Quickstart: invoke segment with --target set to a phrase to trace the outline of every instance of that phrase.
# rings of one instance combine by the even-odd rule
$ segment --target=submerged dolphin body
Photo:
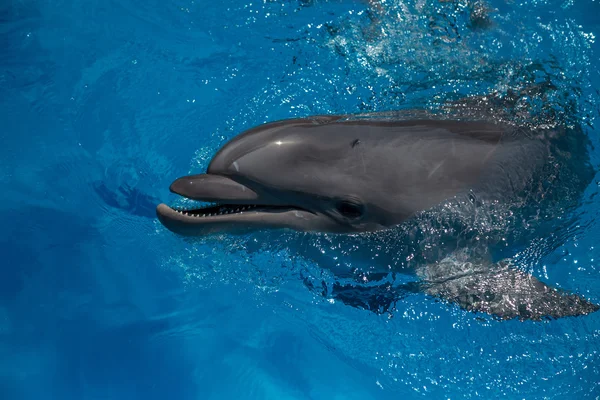
[[[156,209],[161,224],[176,233],[189,236],[213,233],[286,228],[295,231],[324,233],[350,240],[358,234],[404,229],[405,234],[398,236],[398,251],[412,247],[417,255],[411,267],[422,280],[417,290],[458,304],[465,309],[485,312],[504,318],[536,319],[589,314],[599,307],[578,296],[551,288],[530,275],[510,266],[510,260],[493,261],[493,249],[506,246],[506,240],[526,240],[532,229],[552,216],[552,208],[565,211],[558,203],[569,200],[573,190],[562,190],[557,183],[558,170],[576,171],[581,165],[566,165],[581,159],[565,153],[566,133],[560,129],[529,132],[504,124],[473,120],[449,120],[429,118],[404,119],[368,115],[356,116],[330,115],[272,122],[251,129],[236,137],[220,149],[211,161],[206,174],[182,177],[172,183],[170,191],[185,197],[217,204],[206,208],[178,210],[161,203]],[[568,183],[576,186],[577,174],[572,173]]]

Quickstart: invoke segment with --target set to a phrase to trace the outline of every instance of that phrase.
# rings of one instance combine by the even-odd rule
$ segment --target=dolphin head
[[[483,164],[497,144],[498,129],[490,134],[489,127],[481,128],[464,140],[453,125],[433,121],[404,123],[372,122],[345,120],[340,116],[320,116],[310,118],[279,121],[262,125],[244,132],[224,145],[212,159],[205,174],[181,177],[171,184],[170,191],[187,198],[213,203],[210,207],[187,210],[174,209],[165,204],[158,205],[157,214],[161,223],[173,232],[184,235],[203,235],[208,233],[229,232],[251,229],[286,228],[301,231],[348,233],[382,230],[401,223],[417,211],[437,203],[475,182]],[[447,151],[451,143],[454,151]]]

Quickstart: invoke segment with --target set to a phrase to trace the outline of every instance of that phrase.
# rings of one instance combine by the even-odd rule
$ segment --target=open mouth
[[[198,208],[186,209],[188,208],[168,207],[172,210],[184,216],[196,218],[201,218],[225,216],[238,214],[241,215],[250,212],[261,212],[265,213],[272,212],[279,212],[290,211],[295,209],[299,210],[301,209],[291,206],[269,205],[247,204],[216,204]]]
[[[166,228],[177,233],[187,235],[201,235],[217,232],[229,232],[251,228],[258,228],[301,227],[309,220],[317,217],[314,213],[298,206],[286,204],[278,199],[256,193],[252,189],[225,176],[213,174],[200,174],[177,179],[170,185],[170,191],[188,199],[210,204],[199,207],[195,205],[188,208],[172,206],[162,203],[157,206],[156,213],[159,220]]]

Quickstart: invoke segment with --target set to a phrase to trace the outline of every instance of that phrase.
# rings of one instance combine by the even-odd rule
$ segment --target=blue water
[[[259,243],[263,251],[246,251],[251,238],[190,241],[178,238],[160,226],[153,213],[156,203],[174,200],[167,187],[178,176],[202,171],[219,145],[243,130],[270,120],[321,113],[346,113],[434,106],[446,99],[509,89],[540,81],[552,82],[559,94],[546,100],[557,113],[566,113],[565,100],[595,146],[591,151],[594,167],[600,165],[600,57],[600,3],[596,0],[487,1],[488,17],[479,19],[468,1],[388,0],[380,12],[359,1],[156,0],[84,1],[6,0],[0,3],[0,222],[0,399],[399,399],[433,398],[598,399],[600,395],[600,313],[546,322],[495,321],[416,295],[405,298],[391,314],[379,315],[326,299],[302,283],[308,279],[318,282],[326,272],[299,257],[284,243]],[[528,269],[543,280],[600,302],[600,203],[597,178],[586,191],[572,227],[550,254],[539,257],[535,245],[522,253]]]

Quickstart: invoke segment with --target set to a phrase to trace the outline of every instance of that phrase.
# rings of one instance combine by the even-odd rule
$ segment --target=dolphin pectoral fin
[[[510,260],[504,260],[498,263],[485,265],[485,263],[479,265],[464,263],[459,267],[464,273],[455,275],[448,279],[425,281],[421,285],[423,292],[429,295],[458,305],[464,309],[475,312],[484,312],[503,319],[537,320],[585,315],[600,310],[599,306],[576,294],[550,287],[533,276],[522,271],[511,267]],[[455,258],[443,260],[439,265],[456,262]]]

